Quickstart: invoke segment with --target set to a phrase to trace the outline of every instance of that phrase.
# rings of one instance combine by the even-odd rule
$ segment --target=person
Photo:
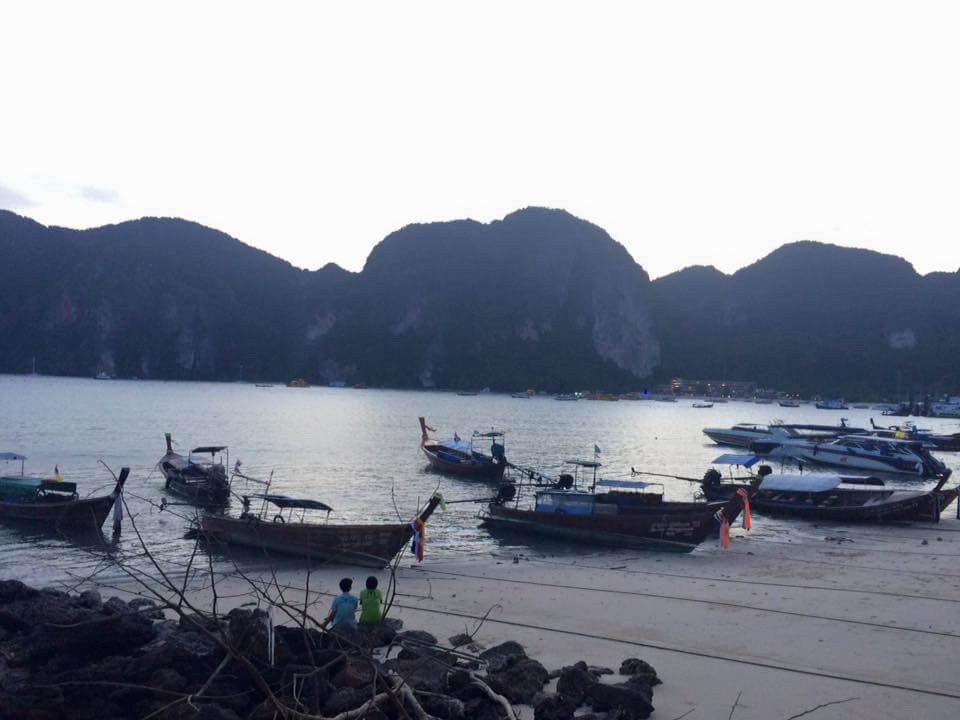
[[[359,601],[361,608],[361,612],[359,620],[359,624],[375,624],[381,621],[381,614],[382,592],[378,587],[378,579],[374,576],[369,576],[366,581],[366,588],[360,592]]]
[[[329,613],[321,627],[325,627],[329,624],[333,627],[342,626],[356,626],[355,613],[357,608],[358,602],[357,598],[350,593],[352,586],[352,578],[342,578],[339,584],[341,594],[334,599]]]

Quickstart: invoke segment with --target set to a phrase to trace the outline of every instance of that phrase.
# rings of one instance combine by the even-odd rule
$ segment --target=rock
[[[485,695],[472,699],[465,703],[465,716],[471,720],[502,720],[502,710],[500,706]]]
[[[514,641],[507,641],[499,645],[493,647],[479,654],[480,659],[485,662],[488,672],[500,672],[518,659],[526,657],[526,653],[522,646]]]
[[[465,712],[465,705],[461,700],[443,695],[430,695],[419,698],[422,706],[427,713],[442,720],[462,720],[466,717]]]
[[[507,698],[512,703],[518,703],[529,704],[536,693],[540,692],[548,679],[548,673],[542,664],[535,660],[525,657],[517,659],[503,671],[496,673],[488,673],[485,680],[491,689]]]
[[[327,631],[323,636],[323,647],[348,651],[364,646],[364,639],[363,635],[356,625],[349,625],[341,624]]]
[[[109,614],[123,615],[131,613],[131,609],[129,605],[119,597],[114,596],[102,603],[103,611]]]
[[[662,683],[662,681],[658,678],[656,670],[646,662],[637,658],[627,658],[621,665],[619,672],[622,675],[638,676],[644,678],[651,687]]]
[[[373,683],[377,673],[377,663],[351,654],[346,659],[342,667],[332,679],[333,685],[339,688],[345,687],[358,688],[367,688]]]
[[[614,674],[614,671],[610,668],[604,666],[600,666],[588,665],[587,669],[590,673],[596,677],[601,677],[599,676]]]
[[[127,603],[130,608],[136,611],[143,617],[153,620],[164,620],[165,617],[161,608],[152,600],[148,598],[134,598]]]
[[[171,710],[164,713],[164,720],[242,720],[234,711],[219,704],[194,701],[196,710],[186,703],[177,704]]]
[[[597,682],[596,677],[590,673],[585,663],[581,661],[572,666],[562,668],[557,684],[557,692],[576,707],[582,703],[586,692],[589,687]]]
[[[266,623],[267,614],[261,610],[249,610],[241,608],[234,608],[227,614],[227,633],[232,643],[242,655],[263,663],[268,662],[268,635]]]
[[[619,720],[639,720],[647,718],[653,711],[651,689],[646,691],[635,685],[628,683],[612,685],[596,682],[586,690],[586,697],[590,700],[593,711],[598,712],[606,711],[616,713],[615,717]]]
[[[464,669],[455,669],[448,673],[446,685],[448,690],[452,692],[456,692],[461,690],[469,685],[472,679],[469,672]]]
[[[98,610],[102,607],[103,603],[100,593],[96,590],[90,589],[81,593],[79,597],[80,604],[91,609]]]
[[[364,703],[371,695],[368,689],[348,688],[343,688],[337,690],[328,698],[323,707],[323,714],[328,715],[335,715],[345,711],[353,709]]]
[[[39,595],[38,591],[17,580],[2,580],[0,583],[0,605],[15,601],[29,600]]]
[[[370,648],[383,647],[388,645],[393,642],[397,634],[397,630],[390,624],[382,622],[373,624],[358,624],[358,628],[363,639],[364,647]]]
[[[326,638],[326,634],[315,629],[281,626],[275,626],[275,637],[277,648],[284,647],[285,651],[290,653],[290,663],[306,665],[311,663],[311,650],[314,661],[322,655],[332,660],[338,653],[337,651],[322,649],[331,642]]]
[[[451,646],[455,648],[466,646],[473,642],[471,636],[465,633],[460,633],[448,638],[448,641]]]
[[[187,685],[187,681],[180,673],[173,669],[169,668],[161,668],[153,673],[148,682],[151,687],[174,692],[185,692]]]
[[[435,693],[443,693],[446,685],[447,668],[444,663],[429,657],[425,657],[414,660],[391,659],[383,663],[384,667],[397,673],[415,690],[420,690]]]
[[[556,694],[548,694],[534,705],[534,720],[573,720],[576,705],[568,699]]]

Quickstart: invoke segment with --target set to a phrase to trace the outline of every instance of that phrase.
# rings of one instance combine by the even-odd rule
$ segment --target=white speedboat
[[[775,424],[765,425],[761,424],[741,423],[728,428],[704,428],[703,432],[717,444],[748,448],[756,441],[770,441],[794,439],[799,440],[820,440],[831,439],[841,435],[865,431],[865,429],[848,427],[843,418],[840,426],[792,424]]]
[[[848,409],[848,405],[842,400],[825,400],[816,402],[816,409],[842,410]]]
[[[882,472],[904,474],[927,478],[947,478],[951,471],[920,442],[863,435],[844,435],[830,440],[822,441],[787,438],[755,441],[749,446],[753,452],[766,456],[789,458],[801,463],[809,463],[874,472]]]

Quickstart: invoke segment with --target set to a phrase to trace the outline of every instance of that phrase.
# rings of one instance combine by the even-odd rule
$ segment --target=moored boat
[[[440,495],[434,495],[410,523],[338,524],[306,516],[308,511],[321,511],[329,517],[332,508],[319,501],[265,493],[243,496],[244,511],[238,518],[207,512],[200,517],[200,530],[204,536],[216,541],[241,545],[264,551],[301,556],[320,561],[380,568],[388,565],[417,532],[422,543],[425,524],[441,501]],[[255,514],[250,511],[250,500],[262,500],[261,510]],[[277,508],[277,514],[270,518],[268,507]]]
[[[594,481],[590,490],[578,490],[576,476],[564,473],[551,487],[535,490],[522,507],[518,490],[527,486],[510,483],[502,485],[498,496],[480,514],[481,522],[488,527],[607,546],[681,552],[689,552],[720,528],[722,518],[729,524],[735,520],[742,507],[740,496],[723,502],[668,502],[663,499],[662,485],[643,482],[596,478],[599,461],[583,460],[567,460],[577,469],[594,470]],[[655,485],[661,488],[659,492],[649,490]]]
[[[818,401],[814,404],[817,409],[840,410],[848,409],[848,405],[841,399],[839,400],[826,400]]]
[[[866,429],[847,426],[845,418],[841,418],[841,425],[796,424],[774,423],[768,425],[749,423],[740,423],[728,428],[704,428],[702,432],[717,444],[748,448],[752,442],[781,439],[820,440],[832,439],[844,434],[861,433]]]
[[[693,408],[704,409],[713,408],[713,402],[694,402],[692,405]]]
[[[171,433],[165,433],[166,453],[158,462],[158,466],[165,479],[165,489],[197,505],[221,505],[229,500],[230,488],[225,467],[228,457],[228,448],[224,445],[201,446],[193,449],[186,457],[173,451]],[[206,454],[210,456],[209,460],[205,459]]]
[[[888,488],[880,478],[847,476],[830,473],[813,473],[772,475],[768,466],[761,466],[757,476],[724,481],[716,469],[708,470],[701,483],[701,491],[708,501],[724,501],[735,497],[738,490],[756,490],[750,499],[751,507],[760,513],[789,516],[818,521],[880,523],[903,521],[938,521],[941,511],[957,498],[957,487],[943,490],[947,477],[943,477],[931,491]],[[748,469],[759,460],[755,455],[724,455],[714,460],[714,464],[737,465]]]
[[[28,476],[23,474],[23,464],[25,456],[14,453],[0,453],[0,460],[21,462],[21,474],[0,476],[0,519],[18,522],[41,523],[56,529],[99,530],[118,499],[129,473],[129,468],[122,468],[113,491],[109,494],[81,499],[78,494],[76,483],[61,480]]]
[[[798,408],[800,405],[798,401],[791,399],[783,399],[778,401],[779,406],[781,407]]]
[[[430,438],[429,433],[437,431],[427,425],[424,418],[420,416],[421,435],[421,448],[433,468],[442,472],[486,480],[501,480],[508,463],[505,456],[505,432],[500,430],[474,431],[469,441],[464,441],[455,433],[453,438],[441,441]],[[491,442],[489,456],[476,448],[479,441]]]

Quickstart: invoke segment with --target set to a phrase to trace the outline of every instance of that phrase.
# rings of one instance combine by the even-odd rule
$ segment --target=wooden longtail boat
[[[593,488],[589,491],[576,489],[576,478],[566,473],[552,487],[534,492],[532,507],[521,508],[514,484],[502,485],[499,496],[479,515],[483,524],[493,528],[512,529],[516,531],[607,546],[681,552],[688,552],[719,530],[721,515],[731,525],[741,511],[742,503],[740,496],[721,502],[669,502],[663,500],[662,485],[660,492],[647,491],[651,483],[614,480],[596,480],[596,470],[601,463],[587,460],[567,460],[569,464],[594,470]],[[614,488],[605,492],[596,492],[597,485]]]
[[[116,502],[129,473],[129,468],[122,468],[115,487],[111,494],[81,499],[78,495],[75,483],[20,475],[0,477],[0,519],[18,522],[41,523],[56,529],[99,530]],[[0,459],[24,461],[24,456],[4,452]]]
[[[881,523],[904,521],[938,521],[942,511],[957,498],[958,488],[942,489],[950,472],[931,491],[888,488],[880,478],[848,476],[826,473],[787,474],[777,475],[762,472],[756,477],[724,482],[719,471],[712,469],[705,474],[700,488],[707,501],[723,501],[735,496],[738,489],[755,490],[750,503],[757,512],[819,521]],[[757,460],[755,456],[727,454],[713,461],[718,464],[751,466]]]
[[[171,433],[165,433],[167,452],[158,462],[158,466],[165,479],[166,490],[198,505],[210,506],[223,505],[229,500],[230,488],[224,464],[228,461],[227,446],[202,446],[193,449],[186,457],[173,451]],[[210,460],[199,459],[194,456],[204,456],[210,454]]]
[[[500,481],[508,464],[505,455],[504,441],[505,433],[497,429],[484,432],[474,431],[469,442],[461,440],[456,434],[452,440],[439,441],[429,438],[429,431],[436,431],[427,425],[424,418],[420,416],[419,420],[422,432],[421,447],[431,466],[441,472],[480,479]],[[475,446],[476,441],[491,441],[490,455],[477,451]]]
[[[270,552],[298,555],[321,561],[375,567],[383,567],[389,564],[414,535],[414,523],[352,524],[332,524],[325,522],[312,522],[304,520],[305,510],[319,510],[328,513],[333,509],[322,502],[272,494],[244,495],[244,511],[239,518],[207,513],[200,518],[200,530],[207,537],[217,541],[248,546]],[[435,494],[416,517],[425,524],[442,499]],[[251,499],[263,500],[263,505],[258,515],[248,511]],[[268,504],[281,510],[272,519],[266,516]],[[299,521],[293,517],[293,510],[301,510]],[[285,509],[290,511],[287,517],[282,516]]]

